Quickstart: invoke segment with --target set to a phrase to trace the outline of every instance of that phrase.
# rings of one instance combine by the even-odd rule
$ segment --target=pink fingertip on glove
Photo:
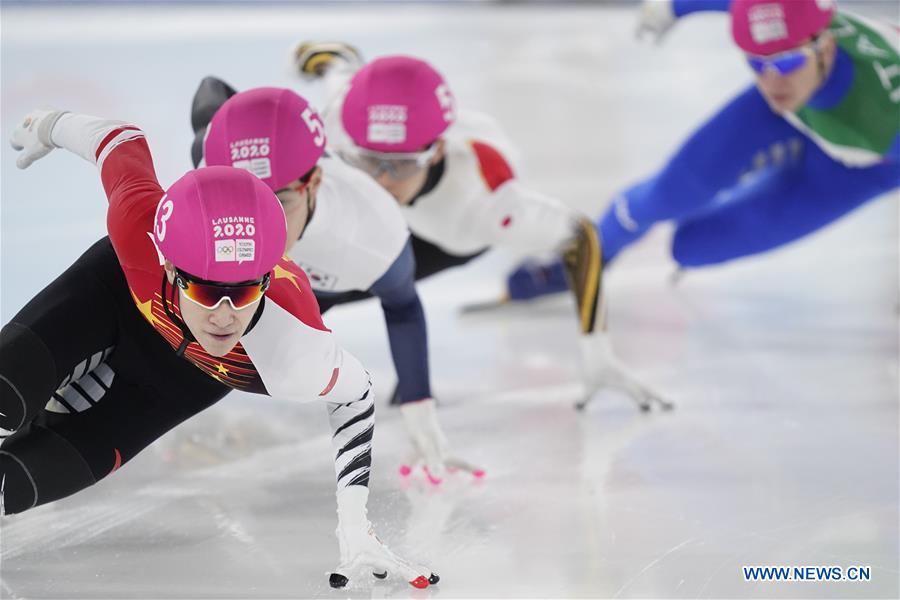
[[[442,479],[434,476],[432,474],[426,466],[421,467],[425,473],[428,480],[431,484],[436,486],[442,484]]]
[[[472,472],[473,476],[478,479],[484,478],[486,475],[486,471],[482,469],[477,469]]]
[[[412,472],[412,468],[408,465],[404,464],[400,466],[399,470],[399,474],[403,477],[408,477]]]

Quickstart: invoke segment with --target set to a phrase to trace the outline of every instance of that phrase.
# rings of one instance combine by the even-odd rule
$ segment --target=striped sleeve
[[[123,142],[144,137],[143,132],[135,126],[121,121],[111,120],[80,114],[68,113],[61,116],[54,126],[51,135],[51,140],[55,145],[68,150],[95,164],[102,170],[103,163],[113,150]]]
[[[365,392],[356,400],[346,403],[328,402],[327,407],[332,433],[332,444],[335,454],[335,467],[338,491],[347,487],[355,485],[368,486],[371,463],[371,449],[374,430],[374,391],[369,378]]]

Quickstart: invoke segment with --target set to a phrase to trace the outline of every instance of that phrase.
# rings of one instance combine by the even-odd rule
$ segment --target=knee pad
[[[39,425],[32,423],[5,440],[0,447],[0,480],[3,484],[3,498],[5,514],[17,513],[42,504],[63,498],[96,483],[96,479],[84,458],[71,444],[54,432]]]
[[[26,418],[27,406],[24,398],[15,385],[0,372],[0,435],[6,435],[6,432],[14,432],[24,425]]]
[[[563,262],[570,287],[575,295],[579,313],[580,328],[582,333],[590,333],[595,329],[598,314],[603,312],[598,310],[602,288],[602,255],[596,230],[591,222],[584,218],[580,218],[577,223],[576,234],[563,253]]]
[[[751,242],[736,235],[722,235],[718,228],[705,221],[688,221],[677,226],[673,233],[671,243],[671,256],[681,268],[696,268],[715,265],[763,251],[759,245],[764,245],[764,236],[768,233],[764,225],[758,228],[759,232],[758,239]]]
[[[37,489],[33,479],[27,468],[19,459],[0,448],[0,515],[18,513],[33,507],[37,502]]]
[[[52,394],[57,377],[54,359],[41,338],[30,329],[16,322],[10,322],[0,330],[0,428],[10,431],[17,430],[39,413]]]
[[[707,248],[705,244],[696,244],[689,230],[680,225],[674,230],[671,242],[671,255],[674,261],[682,268],[694,268],[704,266],[713,261],[708,260],[713,257],[710,250],[716,250],[713,248]]]

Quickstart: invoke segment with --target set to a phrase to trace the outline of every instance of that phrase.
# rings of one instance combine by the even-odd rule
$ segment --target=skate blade
[[[469,314],[476,314],[494,311],[512,305],[513,303],[506,295],[498,299],[464,304],[460,309],[460,313],[464,315]]]
[[[667,412],[674,410],[675,404],[656,395],[648,395],[641,398],[637,398],[621,387],[611,386],[595,390],[574,404],[575,411],[583,412],[592,401],[594,397],[603,391],[614,391],[627,396],[642,413],[649,413],[655,408],[657,413],[658,411]]]

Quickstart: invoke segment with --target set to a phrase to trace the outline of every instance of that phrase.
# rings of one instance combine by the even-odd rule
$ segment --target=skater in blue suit
[[[691,135],[659,172],[619,193],[596,224],[607,264],[659,222],[675,221],[670,253],[681,268],[694,268],[721,263],[774,249],[818,230],[865,203],[897,188],[900,183],[900,65],[897,29],[836,10],[832,1],[812,0],[652,0],[644,3],[640,30],[661,37],[679,18],[699,10],[731,10],[733,36],[756,77],[756,84],[746,89]],[[508,286],[512,299],[526,299],[557,291],[559,265],[523,265],[509,277]]]

